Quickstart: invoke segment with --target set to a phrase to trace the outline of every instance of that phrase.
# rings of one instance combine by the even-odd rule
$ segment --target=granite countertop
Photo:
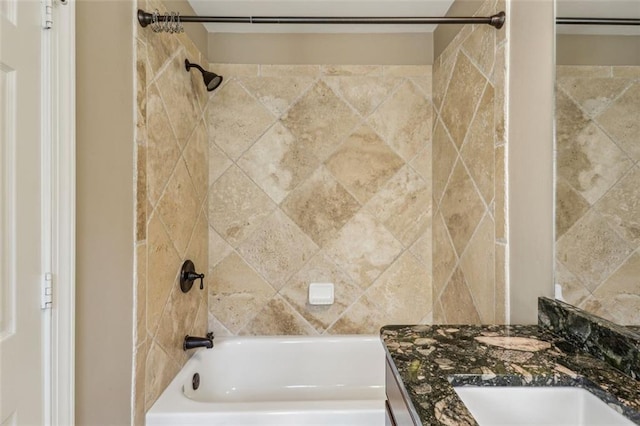
[[[587,389],[636,423],[640,425],[640,382],[605,363],[577,349],[566,341],[537,326],[467,325],[454,326],[442,325],[419,325],[415,326],[386,326],[381,329],[381,337],[403,383],[417,416],[424,425],[477,425],[476,421],[458,397],[452,386],[471,385],[496,386],[578,386]]]

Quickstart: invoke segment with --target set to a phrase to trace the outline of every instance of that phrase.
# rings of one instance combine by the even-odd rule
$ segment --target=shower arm
[[[488,17],[267,17],[263,16],[239,17],[193,16],[180,16],[173,12],[168,14],[155,15],[155,19],[159,22],[177,20],[181,23],[238,23],[261,24],[486,24],[498,29],[502,28],[505,22],[505,13],[501,12]],[[154,14],[139,9],[137,15],[138,21],[142,28],[154,23]]]

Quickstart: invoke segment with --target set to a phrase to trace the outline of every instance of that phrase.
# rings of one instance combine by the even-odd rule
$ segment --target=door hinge
[[[48,272],[49,273],[45,273],[42,282],[41,305],[41,307],[44,310],[51,309],[53,300],[53,274]]]
[[[53,25],[53,0],[42,0],[43,14],[43,29],[51,29]]]

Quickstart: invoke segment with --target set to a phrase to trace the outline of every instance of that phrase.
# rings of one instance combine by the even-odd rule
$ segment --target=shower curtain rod
[[[579,18],[557,17],[556,20],[556,24],[569,25],[640,25],[640,19],[634,18]]]
[[[149,13],[139,9],[137,15],[138,21],[143,28],[149,25],[155,26],[157,31],[163,31],[176,32],[170,29],[178,27],[183,23],[239,23],[262,24],[486,24],[499,29],[503,27],[505,20],[505,13],[501,12],[488,17],[269,17],[265,16],[237,17],[193,16],[181,16],[173,12],[166,14],[159,14]]]

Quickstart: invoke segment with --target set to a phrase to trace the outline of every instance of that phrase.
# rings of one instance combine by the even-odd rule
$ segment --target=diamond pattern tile
[[[298,187],[282,204],[283,211],[320,247],[324,246],[360,208],[359,204],[329,172],[324,167],[320,167],[306,182]]]
[[[367,126],[363,126],[349,136],[346,142],[326,161],[327,167],[336,178],[364,205],[397,171],[405,162]],[[364,163],[367,167],[361,167]]]
[[[290,108],[281,120],[283,124],[305,148],[314,153],[319,159],[323,160],[327,157],[342,143],[359,121],[357,116],[324,82],[320,81]]]

